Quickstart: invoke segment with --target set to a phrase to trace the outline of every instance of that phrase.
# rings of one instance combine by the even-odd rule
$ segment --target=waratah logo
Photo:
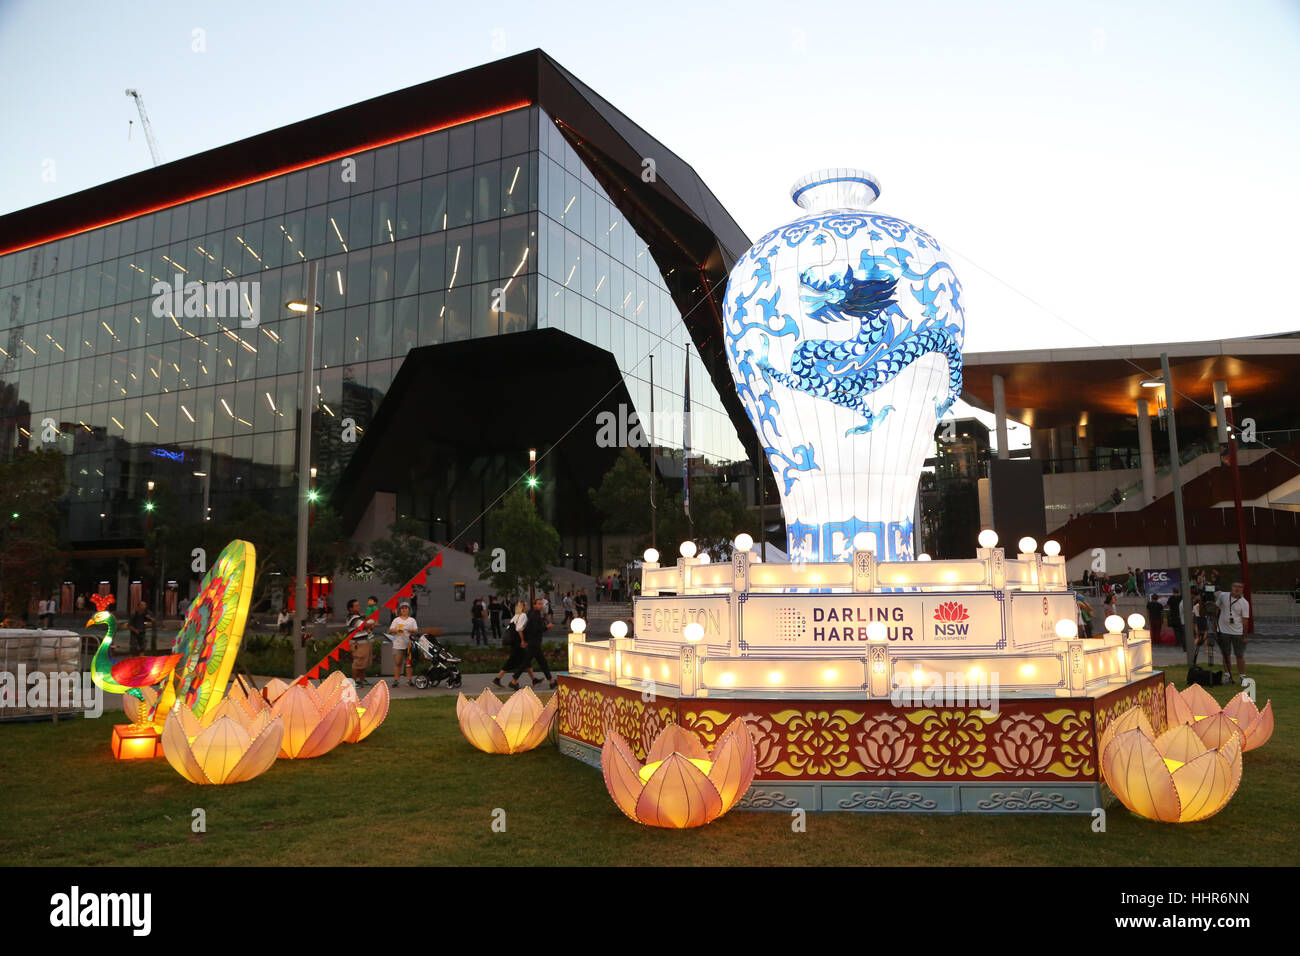
[[[969,620],[969,614],[964,605],[956,601],[942,602],[934,611],[934,620],[941,622],[963,622]]]

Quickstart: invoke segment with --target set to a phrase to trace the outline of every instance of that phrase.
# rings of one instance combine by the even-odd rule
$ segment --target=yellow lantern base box
[[[131,724],[120,724],[113,727],[111,746],[114,757],[119,760],[146,759],[162,756],[161,736],[150,726],[142,727]]]

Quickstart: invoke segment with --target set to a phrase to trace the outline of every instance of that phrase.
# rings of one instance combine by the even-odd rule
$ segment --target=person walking
[[[579,590],[578,594],[575,598],[575,608],[577,616],[586,619],[588,611],[588,596],[585,588]],[[1297,586],[1300,587],[1300,581]]]
[[[1080,627],[1079,633],[1085,637],[1093,637],[1092,623],[1094,615],[1092,607],[1079,595],[1075,594],[1076,608],[1079,617]]]
[[[146,625],[153,623],[153,618],[149,615],[147,603],[141,600],[137,605],[134,613],[129,617],[128,624],[130,635],[130,646],[132,654],[142,654],[144,650],[144,636]]]
[[[519,689],[518,679],[526,666],[536,660],[549,683],[549,687],[553,689],[559,683],[552,675],[543,652],[543,639],[545,631],[551,627],[544,616],[544,600],[538,597],[534,602],[532,611],[528,614],[523,634],[523,649],[522,660],[517,666],[510,685],[512,689]],[[533,676],[532,680],[534,684],[540,683],[540,679]]]
[[[418,633],[418,625],[415,618],[411,616],[411,607],[409,603],[404,602],[400,605],[398,616],[391,622],[388,631],[393,644],[394,658],[394,674],[393,687],[399,686],[402,668],[405,664],[407,686],[412,686],[412,664],[409,651],[411,638]]]
[[[575,615],[575,604],[572,592],[565,592],[562,602],[564,613],[563,625],[567,626],[573,619]]]
[[[1153,645],[1160,643],[1160,639],[1163,632],[1164,620],[1164,607],[1155,596],[1151,594],[1148,598],[1146,605],[1148,630],[1150,634]]]
[[[490,618],[490,627],[493,640],[500,645],[502,639],[502,616],[507,608],[496,595],[491,595],[488,607]]]
[[[1174,632],[1175,638],[1180,649],[1186,650],[1186,642],[1185,627],[1181,608],[1182,598],[1180,587],[1175,587],[1167,602],[1166,607],[1169,623]]]
[[[356,633],[351,640],[352,664],[352,677],[357,686],[368,686],[366,674],[371,663],[373,647],[370,627],[365,627]],[[347,603],[347,631],[350,635],[364,624],[366,619],[361,615],[359,603],[355,598]]]
[[[1218,609],[1214,594],[1207,576],[1207,583],[1201,597],[1201,612],[1204,622],[1204,631],[1203,640],[1207,648],[1207,666],[1212,666],[1214,650],[1217,643],[1217,633]]]
[[[1245,675],[1245,649],[1248,638],[1244,634],[1244,621],[1251,616],[1250,602],[1244,597],[1242,581],[1234,581],[1229,592],[1216,591],[1216,604],[1219,613],[1218,624],[1218,644],[1223,656],[1227,683],[1239,682]],[[1231,659],[1233,653],[1236,657],[1238,677],[1234,682]]]
[[[478,597],[473,603],[471,609],[471,634],[474,645],[482,645],[486,640],[486,632],[484,622],[485,609],[483,599]]]
[[[525,604],[521,601],[516,603],[514,616],[506,623],[503,641],[510,650],[505,664],[491,682],[502,688],[501,679],[507,672],[512,672],[523,663],[522,636],[526,628],[528,620]],[[530,666],[528,669],[529,676],[533,683],[538,683]],[[512,679],[512,686],[518,688],[517,682]]]

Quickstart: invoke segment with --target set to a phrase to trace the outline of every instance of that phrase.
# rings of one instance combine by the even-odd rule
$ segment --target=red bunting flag
[[[321,670],[328,670],[330,660],[337,661],[341,651],[350,650],[352,639],[368,626],[378,622],[379,614],[378,609],[367,616],[363,623],[345,637],[343,641],[305,675],[297,679],[294,683],[305,684],[308,678],[317,679]],[[418,584],[423,585],[427,580],[427,573],[430,568],[442,568],[442,556],[440,552],[392,597],[383,605],[393,611],[397,610],[399,597],[413,597],[413,586]]]

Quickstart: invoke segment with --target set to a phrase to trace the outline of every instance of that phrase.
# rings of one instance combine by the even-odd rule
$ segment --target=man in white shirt
[[[393,644],[394,658],[394,687],[399,686],[402,668],[405,663],[407,686],[412,686],[412,663],[410,657],[410,640],[419,633],[416,621],[411,615],[411,609],[408,603],[403,602],[399,608],[399,615],[391,622],[388,631]]]
[[[1219,611],[1218,621],[1219,647],[1223,655],[1227,682],[1234,683],[1230,653],[1235,653],[1239,678],[1244,678],[1244,656],[1247,639],[1244,634],[1244,620],[1251,615],[1250,604],[1243,594],[1243,586],[1241,582],[1233,582],[1230,592],[1216,591],[1215,601]]]

